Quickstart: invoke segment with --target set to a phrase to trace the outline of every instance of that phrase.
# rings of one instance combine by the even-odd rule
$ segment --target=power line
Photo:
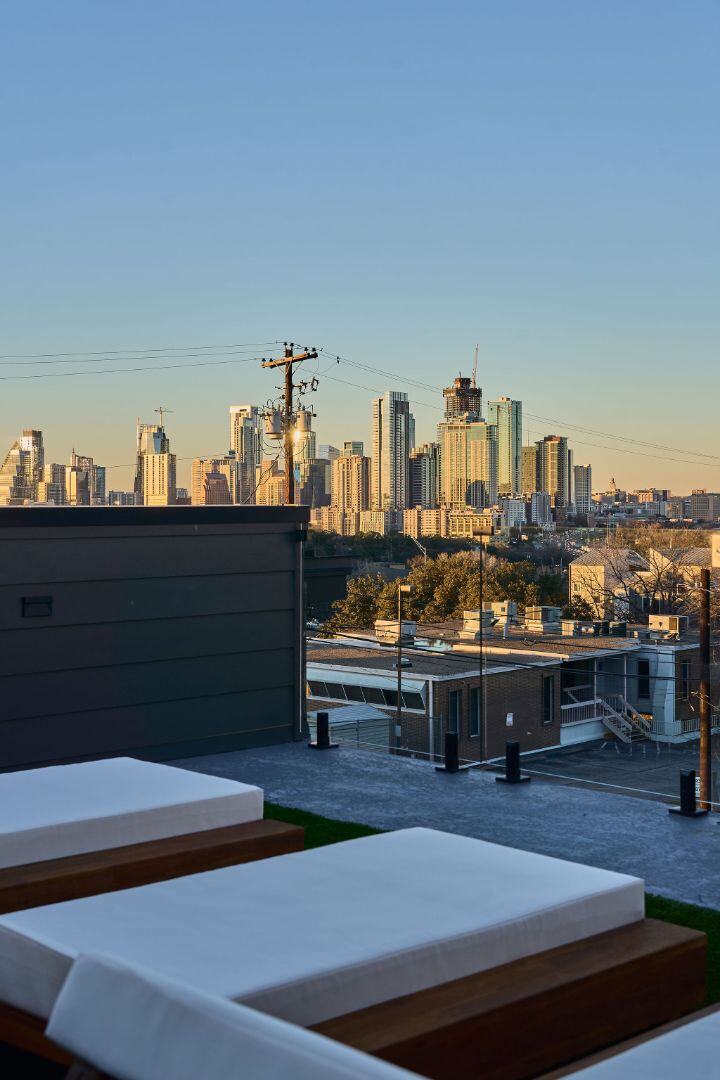
[[[638,439],[628,436],[587,428],[561,420],[526,412],[526,416],[561,427],[597,435],[601,437],[655,449],[660,449],[695,457],[711,458],[720,462],[720,455],[699,452]],[[642,454],[638,451],[624,450],[618,447],[572,440],[580,445],[587,445],[602,449],[634,454],[660,460],[685,464],[704,464],[710,467],[717,467],[708,462],[691,462],[673,459],[658,455]],[[337,354],[334,354],[324,348],[320,350],[324,355],[351,366],[374,373],[386,375],[384,371]],[[442,389],[428,383],[398,375],[392,375],[396,380],[415,387],[441,393]],[[412,402],[441,411],[440,406],[431,406],[424,402]],[[357,387],[377,392],[373,387]]]
[[[187,364],[167,364],[161,367],[155,365],[126,368],[107,369],[92,371],[81,371],[50,373],[40,373],[25,375],[0,376],[0,381],[33,380],[51,378],[60,378],[84,376],[88,377],[118,374],[125,374],[151,371],[160,373],[171,370],[210,367],[250,362],[264,359],[258,356],[244,357],[235,356],[231,359],[204,361]]]
[[[197,351],[237,349],[242,348],[259,348],[279,344],[278,339],[273,341],[233,344],[209,345],[195,345],[152,347],[142,347],[131,349],[123,349],[91,351],[72,351],[48,353],[0,354],[0,360],[23,359],[39,360],[47,358],[68,357],[72,358],[79,357],[117,356],[125,354],[151,354],[185,352],[189,350]]]
[[[154,359],[160,361],[191,357],[228,356],[240,356],[248,350],[238,348],[227,350],[179,351],[169,354],[156,354],[148,353],[121,357],[111,354],[104,354],[89,358],[59,359],[36,360],[30,361],[12,361],[4,360],[0,361],[0,367],[18,367],[25,368],[41,366],[61,366],[71,364],[99,364],[111,362],[128,362]]]

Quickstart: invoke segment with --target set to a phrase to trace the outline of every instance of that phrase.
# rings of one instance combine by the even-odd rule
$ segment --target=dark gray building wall
[[[13,508],[0,510],[0,769],[112,754],[167,758],[283,742],[299,737],[304,699],[302,640],[302,544],[309,512],[303,507]]]

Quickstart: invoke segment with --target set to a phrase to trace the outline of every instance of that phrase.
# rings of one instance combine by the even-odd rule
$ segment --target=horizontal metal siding
[[[0,762],[5,769],[60,760],[79,759],[120,753],[167,758],[285,742],[292,738],[292,728],[287,721],[292,716],[293,694],[291,688],[283,687],[236,693],[214,698],[201,697],[180,702],[172,701],[108,711],[104,710],[66,715],[60,719],[52,716],[0,724]]]
[[[297,720],[299,657],[296,568],[298,533],[294,526],[253,525],[221,528],[111,529],[0,529],[0,764],[5,767],[120,752],[185,753],[188,746],[211,749],[285,741],[293,737]],[[52,615],[39,618],[22,618],[22,597],[52,596]]]
[[[239,612],[292,609],[294,602],[294,575],[292,571],[256,573],[247,570],[242,573],[112,581],[49,583],[39,586],[0,585],[0,629],[37,630],[41,628],[108,623],[214,615]],[[22,617],[22,597],[47,596],[52,597],[52,617],[31,619]]]
[[[172,578],[201,573],[224,574],[240,571],[256,573],[293,569],[293,544],[281,540],[294,534],[252,534],[245,536],[231,532],[207,535],[197,532],[143,535],[112,536],[107,531],[92,538],[36,536],[20,540],[7,533],[0,540],[0,583],[40,583],[70,581],[128,580],[151,578]]]
[[[0,702],[3,696],[3,676],[37,675],[41,672],[68,670],[86,671],[117,664],[145,663],[185,657],[209,657],[230,652],[258,651],[268,649],[293,648],[293,622],[291,610],[239,613],[62,627],[29,628],[25,630],[0,631]]]

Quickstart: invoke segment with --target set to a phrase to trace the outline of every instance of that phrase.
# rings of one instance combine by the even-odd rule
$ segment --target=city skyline
[[[390,385],[394,372],[440,386],[452,372],[469,370],[475,343],[480,342],[479,380],[489,401],[504,394],[526,402],[524,443],[570,429],[562,422],[715,455],[715,403],[720,393],[716,196],[720,156],[716,108],[720,77],[714,55],[719,9],[703,0],[685,9],[663,1],[589,9],[556,2],[499,7],[370,4],[354,11],[279,3],[248,18],[232,4],[173,7],[161,0],[147,7],[73,4],[73,19],[57,4],[12,5],[5,23],[3,126],[8,167],[0,180],[8,213],[3,232],[3,355],[127,349],[292,338],[316,343],[387,372],[386,380],[329,370],[318,403],[326,418],[322,437],[339,443],[345,433],[370,443],[364,403]],[[275,382],[244,365],[175,372],[2,382],[0,438],[36,424],[65,461],[81,427],[110,466],[127,461],[126,426],[155,402],[169,400],[178,458],[225,453],[221,414],[232,401],[265,401]],[[597,483],[657,484],[678,490],[720,486],[720,462],[637,447],[666,461],[604,449],[612,440],[576,431],[576,455],[593,460]],[[269,79],[267,73],[281,54],[311,57],[322,53],[322,71],[297,80]],[[436,417],[409,392],[421,442],[432,437]],[[29,373],[3,361],[2,378]],[[369,387],[359,397],[335,376]],[[682,408],[689,384],[697,388],[692,410]],[[79,370],[71,364],[29,372]]]
[[[342,438],[342,450],[328,443],[319,444],[315,409],[298,400],[292,427],[297,489],[296,502],[338,510],[334,494],[337,485],[335,459],[351,455],[367,472],[369,510],[421,508],[500,510],[506,527],[516,509],[510,504],[525,496],[528,521],[536,521],[535,493],[548,499],[548,506],[585,513],[607,502],[592,499],[618,490],[638,497],[634,502],[658,504],[650,513],[662,516],[662,503],[672,494],[675,518],[683,497],[698,496],[692,504],[695,515],[703,497],[715,506],[720,497],[699,484],[684,492],[647,482],[643,485],[593,484],[593,463],[575,464],[572,436],[551,434],[526,445],[522,437],[523,401],[503,395],[493,401],[486,398],[473,377],[458,375],[442,390],[443,404],[434,439],[422,444],[417,437],[411,399],[405,391],[389,390],[369,402],[373,432],[371,456],[365,457],[363,440]],[[156,506],[175,502],[175,487],[180,501],[284,504],[281,435],[273,435],[278,401],[267,400],[266,405],[229,405],[229,451],[194,455],[178,473],[164,416],[175,411],[163,405],[154,409],[161,423],[136,421],[137,456],[131,467],[137,502]],[[125,494],[112,467],[106,484],[107,467],[72,450],[69,466],[46,461],[42,429],[26,429],[9,445],[9,470],[0,468],[0,496],[9,497],[12,484],[42,481],[33,496],[27,488],[24,500],[77,505],[105,501],[106,491],[115,505]],[[20,480],[13,480],[15,449],[26,454]],[[145,460],[161,473],[145,491]],[[501,484],[500,458],[516,479],[510,486]],[[318,379],[300,382],[305,392],[318,390]],[[396,494],[382,494],[378,487],[391,483]],[[75,491],[73,475],[79,474],[85,487]],[[198,498],[209,475],[208,498]],[[576,481],[583,494],[576,501]],[[67,490],[61,498],[58,486]],[[543,521],[547,511],[538,511]],[[717,519],[713,509],[708,519]]]

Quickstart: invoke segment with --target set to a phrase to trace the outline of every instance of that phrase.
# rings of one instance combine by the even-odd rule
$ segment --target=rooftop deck
[[[720,910],[720,834],[717,815],[689,821],[668,814],[662,803],[585,788],[572,787],[538,779],[515,788],[495,783],[494,776],[474,769],[454,776],[437,773],[425,763],[344,748],[329,754],[309,752],[301,743],[173,762],[184,767],[263,786],[268,800],[342,820],[361,822],[384,830],[423,825],[646,878],[648,891]]]

